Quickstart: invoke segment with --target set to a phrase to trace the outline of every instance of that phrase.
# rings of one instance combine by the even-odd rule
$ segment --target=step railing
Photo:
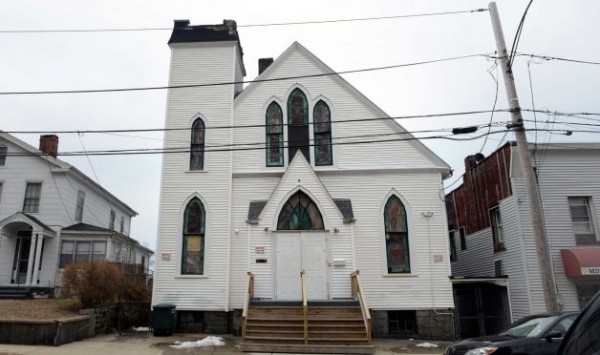
[[[304,344],[308,344],[308,303],[306,289],[305,272],[303,269],[300,274],[301,278],[302,303],[303,313],[303,332]]]
[[[246,334],[247,321],[249,305],[250,302],[254,297],[253,293],[254,289],[254,275],[250,272],[248,272],[248,278],[244,306],[242,314],[242,340],[245,340]]]
[[[359,301],[367,334],[368,344],[372,344],[372,332],[371,328],[372,326],[372,321],[370,313],[364,292],[360,281],[359,270],[357,270],[351,274],[352,297]]]

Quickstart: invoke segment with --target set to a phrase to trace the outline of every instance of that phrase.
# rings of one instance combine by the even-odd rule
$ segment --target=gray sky
[[[281,1],[130,1],[0,0],[0,30],[172,27],[173,19],[190,19],[193,25],[221,23],[223,19],[235,19],[239,25],[250,24],[385,16],[463,10],[487,7],[487,1],[422,0],[408,1],[304,1],[293,4]],[[281,27],[239,28],[249,80],[257,76],[257,58],[276,57],[296,40],[337,71],[389,65],[481,53],[494,53],[495,45],[488,12],[472,14]],[[0,91],[19,91],[133,87],[167,85],[169,65],[168,30],[151,32],[51,34],[0,34]],[[346,79],[389,114],[395,116],[491,109],[497,87],[487,70],[494,64],[482,57],[443,63],[346,75]],[[164,126],[166,91],[55,95],[30,95],[0,96],[0,130],[38,130],[146,128],[159,128]],[[529,12],[518,49],[522,52],[600,62],[597,16],[600,11],[600,2],[579,0],[535,0]],[[131,236],[154,248],[156,238],[161,160],[158,155],[90,157],[101,184],[141,214],[133,220]],[[597,98],[600,79],[600,65],[587,65],[553,61],[536,61],[530,65],[536,107],[557,111],[600,112],[600,103]],[[85,134],[81,138],[86,150],[161,147],[162,134],[132,133],[127,136]],[[452,181],[463,173],[463,158],[480,150],[483,139],[468,142],[423,141],[456,170]],[[488,123],[489,113],[474,116],[400,121],[409,131]],[[500,1],[498,6],[509,48],[527,0]],[[526,58],[515,59],[514,69],[521,107],[532,108]],[[574,133],[571,137],[539,132],[537,142],[565,142],[598,141],[598,134]],[[60,134],[60,151],[82,150],[81,143],[77,135]],[[64,158],[94,178],[86,157]],[[483,153],[487,155],[501,144],[502,134],[489,137]],[[501,78],[497,108],[508,108]],[[38,135],[16,135],[34,146],[38,145]],[[496,113],[494,121],[510,120],[508,113]],[[594,122],[558,116],[557,121]],[[554,118],[537,114],[539,123]],[[574,128],[556,124],[555,128]]]

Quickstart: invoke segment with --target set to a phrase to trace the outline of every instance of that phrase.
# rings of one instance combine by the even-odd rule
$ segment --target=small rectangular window
[[[495,272],[495,276],[498,277],[502,277],[503,275],[503,267],[502,260],[497,260],[494,262]]]
[[[68,264],[72,262],[73,262],[74,246],[74,242],[70,241],[63,241],[61,247],[60,259],[59,264],[59,268],[63,268]]]
[[[3,183],[4,182],[0,182],[0,203],[2,199]]]
[[[494,246],[494,252],[505,250],[503,225],[499,207],[496,207],[490,210],[490,214],[492,230]]]
[[[124,218],[125,217],[121,216],[120,223],[120,233],[124,233]]]
[[[116,262],[120,262],[121,261],[122,251],[122,244],[119,242],[113,241],[113,247],[115,256],[115,260]]]
[[[465,233],[465,228],[463,227],[462,226],[459,230],[460,241],[461,245],[461,250],[466,250],[467,248],[466,238]]]
[[[4,166],[6,162],[7,151],[7,147],[3,145],[0,145],[0,166]]]
[[[453,262],[457,261],[457,253],[456,244],[455,240],[454,231],[450,231],[452,232],[449,232],[450,252],[450,258],[451,262]]]
[[[77,242],[76,245],[75,262],[86,262],[90,260],[91,243],[89,242]]]
[[[111,209],[110,212],[109,229],[109,230],[114,231],[115,217],[115,211]]]
[[[77,221],[81,222],[82,220],[83,210],[85,197],[85,193],[82,191],[78,191],[76,206],[75,219]]]
[[[593,219],[592,217],[590,199],[589,197],[568,197],[568,200],[572,223],[573,230],[576,240],[576,244],[583,245],[590,244],[594,244],[597,242]]]
[[[23,212],[31,213],[35,213],[39,212],[39,208],[41,192],[42,184],[40,183],[27,183],[26,188],[24,201],[23,206]]]

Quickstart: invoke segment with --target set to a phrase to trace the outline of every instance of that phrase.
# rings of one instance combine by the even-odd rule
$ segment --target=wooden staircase
[[[253,301],[252,297],[253,277],[249,273],[249,296],[243,317],[241,350],[245,352],[273,352],[306,353],[373,354],[375,350],[372,344],[370,324],[370,314],[364,312],[361,298],[344,300],[309,302],[305,298],[301,301],[282,301]]]

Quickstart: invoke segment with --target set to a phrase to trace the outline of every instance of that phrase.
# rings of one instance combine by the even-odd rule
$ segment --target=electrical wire
[[[11,95],[36,95],[59,94],[81,94],[96,93],[119,92],[144,91],[148,91],[172,89],[182,89],[207,87],[257,83],[277,81],[296,80],[294,79],[324,77],[336,75],[368,72],[398,68],[416,66],[444,62],[471,58],[480,57],[492,57],[487,54],[470,54],[468,55],[458,56],[408,63],[375,67],[348,70],[335,72],[300,75],[275,78],[220,82],[196,84],[174,85],[158,86],[140,87],[118,88],[96,89],[64,90],[19,91],[1,91],[0,95],[6,96]]]
[[[533,0],[530,0],[523,14],[516,32],[515,35],[512,46],[509,59],[509,67],[512,71],[512,67],[516,53],[517,49],[521,36],[524,25],[525,19]]]
[[[499,89],[498,74],[498,63],[496,58],[493,65],[487,71],[495,82],[495,96],[491,112],[490,119],[489,118],[490,125],[488,128],[488,133],[490,129],[491,131],[491,123],[492,123],[495,110],[498,98]],[[484,139],[484,141],[479,151],[481,153],[485,147],[488,139],[488,138],[487,134]],[[492,71],[495,67],[496,71],[496,76],[493,75]]]
[[[548,61],[552,61],[552,60],[569,62],[582,64],[599,65],[600,65],[600,62],[575,59],[566,58],[562,57],[558,57],[545,55],[540,55],[525,53],[518,53],[517,56],[527,56],[533,58],[540,59]]]
[[[295,22],[282,22],[258,24],[241,24],[235,27],[242,28],[264,27],[281,26],[290,26],[303,25],[336,23],[379,20],[387,20],[405,18],[425,17],[432,16],[451,15],[475,13],[479,13],[489,11],[485,8],[478,8],[478,9],[441,12],[424,13],[418,14],[396,15],[375,17],[355,18],[324,20],[303,21]],[[109,32],[133,32],[156,31],[169,31],[174,29],[171,27],[147,27],[143,28],[117,28],[95,29],[65,29],[43,30],[0,30],[0,34],[25,34],[48,33],[86,33]]]

